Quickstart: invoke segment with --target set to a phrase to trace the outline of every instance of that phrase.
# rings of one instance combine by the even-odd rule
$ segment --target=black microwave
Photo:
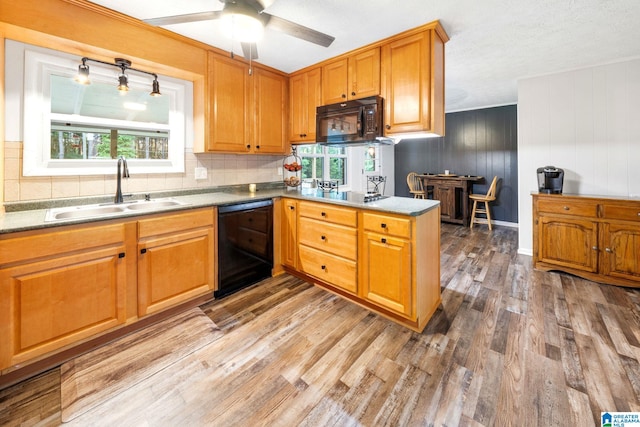
[[[317,107],[316,112],[316,141],[321,144],[330,145],[360,143],[385,142],[383,136],[383,99],[378,96],[370,97]]]

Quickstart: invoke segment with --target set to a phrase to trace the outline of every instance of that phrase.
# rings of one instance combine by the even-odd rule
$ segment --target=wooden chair
[[[469,197],[473,202],[470,228],[473,228],[474,223],[484,224],[484,223],[488,224],[489,230],[492,230],[491,216],[490,212],[489,203],[496,199],[496,190],[498,177],[494,176],[490,186],[486,195],[478,194],[470,194]],[[484,203],[484,208],[478,208],[478,202]],[[482,214],[486,215],[486,218],[476,217],[477,214]]]
[[[417,176],[419,175],[415,172],[410,172],[407,176],[407,182],[409,189],[410,193],[413,194],[414,198],[426,199],[428,198],[428,194],[432,194],[432,190],[425,190],[423,187],[422,179]]]

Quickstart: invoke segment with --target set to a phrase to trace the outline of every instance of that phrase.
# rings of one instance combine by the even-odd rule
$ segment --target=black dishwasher
[[[273,219],[273,200],[262,200],[260,201],[218,206],[218,290],[214,292],[214,297],[221,297],[227,295],[271,276],[273,265],[273,239],[272,235]]]

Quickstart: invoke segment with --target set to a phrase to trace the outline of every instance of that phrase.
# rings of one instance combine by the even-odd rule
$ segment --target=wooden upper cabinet
[[[322,104],[322,80],[321,82],[322,70],[321,66],[311,70],[290,76],[290,99],[289,103],[290,109],[290,117],[289,140],[292,143],[315,142],[316,138],[316,108]]]
[[[436,30],[436,28],[392,40],[382,46],[381,68],[382,72],[382,95],[385,99],[385,134],[391,136],[409,132],[413,133],[422,132],[444,136],[444,42],[441,33]]]
[[[213,152],[283,154],[288,151],[286,147],[288,84],[286,76],[258,67],[253,67],[253,75],[249,75],[249,66],[244,62],[211,52],[209,52],[208,69],[208,110],[207,121],[208,135],[204,147],[194,147],[194,152]]]
[[[288,82],[285,76],[260,68],[255,68],[251,77],[253,88],[253,104],[255,108],[255,115],[253,121],[253,138],[252,151],[256,153],[275,154],[283,154],[288,151],[286,142],[288,115],[287,107],[288,97]]]
[[[356,53],[350,56],[326,63],[322,68],[322,105],[337,103],[346,100],[357,99],[376,95],[380,94],[380,48],[377,47]]]
[[[248,66],[242,62],[213,53],[209,53],[209,67],[208,71],[209,93],[209,110],[207,142],[205,151],[248,152],[250,148],[250,131],[248,111],[250,99]]]

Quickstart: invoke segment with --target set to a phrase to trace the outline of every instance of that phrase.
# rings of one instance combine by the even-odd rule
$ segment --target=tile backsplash
[[[130,178],[123,179],[122,188],[124,194],[174,190],[181,190],[254,183],[276,182],[283,179],[278,173],[278,168],[282,166],[282,156],[270,155],[199,154],[186,150],[185,155],[185,173],[155,174],[136,174],[135,168],[129,168]],[[114,165],[113,175],[47,177],[24,177],[21,172],[22,164],[22,142],[5,142],[4,155],[4,202],[13,202],[107,195],[115,194],[116,186],[116,170]],[[207,179],[195,179],[195,167],[203,167],[207,169]]]

